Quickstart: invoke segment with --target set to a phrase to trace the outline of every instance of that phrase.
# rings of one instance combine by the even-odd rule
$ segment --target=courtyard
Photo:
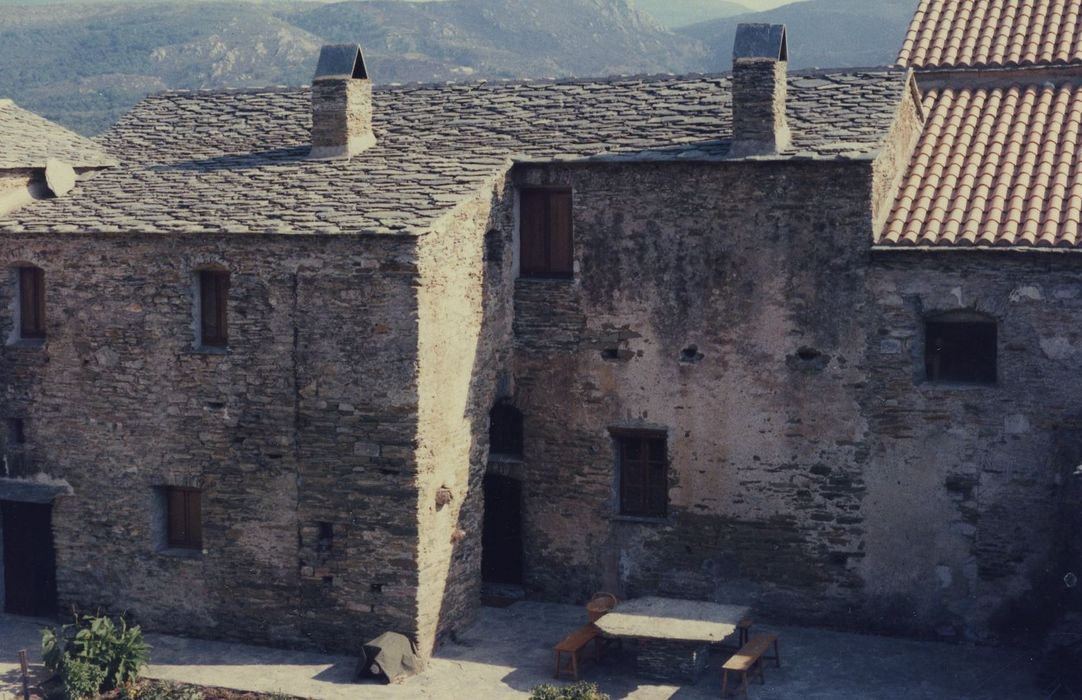
[[[397,685],[351,684],[355,658],[198,640],[155,634],[146,635],[153,648],[148,677],[189,683],[310,698],[441,699],[526,698],[535,685],[552,682],[552,646],[586,620],[582,607],[525,601],[503,608],[483,607],[477,623],[440,648],[425,672]],[[1038,662],[1024,650],[941,643],[844,633],[818,629],[756,624],[755,632],[767,630],[781,635],[782,668],[767,667],[764,685],[753,684],[748,695],[752,700],[873,698],[877,700],[1026,699],[1044,697],[1032,681]],[[693,700],[719,697],[722,653],[713,653],[707,673],[693,686],[667,686],[636,680],[631,648],[609,653],[600,664],[585,662],[582,679],[596,683],[615,700]],[[38,671],[41,620],[3,615],[0,619],[0,698],[7,699],[18,692],[17,650],[27,648]]]

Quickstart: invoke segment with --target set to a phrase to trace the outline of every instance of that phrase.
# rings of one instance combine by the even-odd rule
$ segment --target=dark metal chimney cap
[[[359,45],[355,44],[322,45],[317,65],[314,80],[329,79],[368,79],[368,74],[362,51]]]
[[[786,26],[782,25],[742,23],[738,25],[733,50],[733,60],[744,59],[767,59],[779,61],[788,61]]]

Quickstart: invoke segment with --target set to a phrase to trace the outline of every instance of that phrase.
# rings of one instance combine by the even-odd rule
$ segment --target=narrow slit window
[[[983,385],[994,385],[997,380],[997,325],[994,319],[967,311],[936,316],[925,321],[925,369],[926,379],[931,382]]]
[[[36,267],[21,267],[18,272],[19,284],[18,288],[19,306],[19,336],[23,339],[42,339],[46,337],[45,318],[45,296],[44,271]]]
[[[8,444],[12,446],[19,446],[24,445],[26,441],[25,432],[25,426],[24,419],[20,418],[10,418],[8,421],[8,429],[7,434],[8,440]]]
[[[572,196],[569,189],[522,189],[520,193],[520,272],[523,277],[571,278],[573,273]]]
[[[668,464],[666,435],[652,431],[613,431],[613,435],[616,445],[618,465],[619,511],[621,515],[659,518],[667,516],[668,492]]]
[[[197,489],[174,487],[165,488],[167,517],[167,543],[169,547],[187,549],[202,549],[201,491]]]
[[[490,410],[490,427],[489,431],[490,449],[490,454],[508,457],[521,457],[523,453],[523,417],[520,411],[512,405],[504,403],[498,403]]]
[[[230,277],[228,272],[215,270],[204,270],[199,272],[199,307],[200,345],[207,347],[226,347],[228,343],[228,296]]]

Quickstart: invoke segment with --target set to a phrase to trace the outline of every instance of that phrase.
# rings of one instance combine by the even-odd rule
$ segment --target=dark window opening
[[[489,432],[490,454],[506,456],[522,457],[524,448],[523,425],[523,417],[521,412],[512,405],[504,403],[498,403],[490,410],[490,425]]]
[[[320,522],[318,525],[318,532],[317,551],[321,553],[329,553],[333,548],[334,533],[332,524],[328,522]]]
[[[201,345],[211,347],[225,347],[228,343],[228,326],[227,307],[230,278],[228,271],[204,270],[199,272],[199,281],[200,341]]]
[[[619,488],[619,511],[621,515],[647,517],[663,517],[667,516],[668,490],[668,474],[667,441],[665,434],[654,431],[615,430],[611,432],[616,442]]]
[[[972,314],[959,315],[940,316],[925,322],[925,367],[927,380],[933,382],[945,382],[988,385],[997,383],[997,326],[994,320]]]
[[[573,273],[572,234],[572,195],[569,189],[522,189],[520,194],[520,271],[523,277],[571,278]]]
[[[45,320],[45,303],[44,270],[34,267],[21,267],[19,271],[19,333],[21,339],[42,339],[46,337]]]
[[[202,549],[201,493],[198,489],[174,487],[167,487],[165,491],[167,515],[167,543],[169,547],[188,549]]]
[[[25,426],[23,418],[12,418],[7,420],[8,426],[8,430],[7,441],[9,445],[16,446],[25,444]]]

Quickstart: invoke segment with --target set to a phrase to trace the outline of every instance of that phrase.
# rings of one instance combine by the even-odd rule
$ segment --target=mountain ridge
[[[768,11],[713,20],[672,31],[639,6],[639,0],[447,0],[423,3],[377,0],[324,3],[307,0],[188,2],[157,0],[153,2],[117,2],[12,6],[0,16],[0,95],[11,98],[24,107],[83,134],[99,133],[148,93],[171,89],[207,89],[307,84],[310,80],[321,43],[357,42],[362,45],[375,82],[427,82],[675,73],[715,73],[727,70],[736,23],[743,21],[788,21],[792,67],[892,64],[898,44],[916,0],[883,0],[875,4],[853,0],[813,0]],[[837,32],[874,34],[872,51],[860,41],[838,41]],[[816,51],[821,44],[842,50]],[[903,4],[907,21],[898,21]],[[886,27],[870,32],[865,25]]]

